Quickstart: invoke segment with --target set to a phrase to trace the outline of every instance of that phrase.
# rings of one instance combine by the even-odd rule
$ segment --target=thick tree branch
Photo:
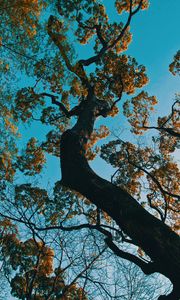
[[[95,55],[87,59],[79,60],[79,63],[83,65],[84,66],[89,66],[90,64],[98,62],[103,56],[106,52],[106,51],[111,49],[121,40],[125,33],[127,29],[130,24],[131,20],[134,14],[135,15],[140,9],[142,4],[142,0],[141,0],[137,8],[133,11],[132,10],[132,1],[130,1],[130,7],[129,16],[126,23],[123,28],[122,30],[116,39],[111,43],[110,44],[106,43],[103,42],[103,46],[97,55]]]
[[[78,116],[83,108],[85,104],[84,103],[83,101],[78,105],[72,108],[72,110],[68,111],[66,108],[61,102],[57,101],[58,97],[58,96],[53,95],[49,93],[43,93],[39,94],[39,96],[46,97],[50,97],[52,101],[52,105],[53,104],[57,105],[66,117],[69,118],[73,116]]]
[[[163,213],[161,209],[157,206],[152,203],[152,198],[150,197],[154,194],[152,193],[153,194],[148,194],[147,197],[149,205],[152,209],[156,210],[156,211],[159,215],[163,223],[164,222],[165,222],[167,214],[167,202],[165,198],[165,212]]]
[[[180,276],[180,258],[179,260],[180,239],[170,228],[143,208],[130,194],[97,175],[90,167],[84,154],[84,148],[92,132],[96,118],[96,98],[93,93],[93,91],[89,91],[87,98],[87,104],[82,111],[78,118],[77,122],[71,130],[67,130],[61,137],[61,163],[62,177],[61,184],[79,192],[99,208],[106,212],[117,224],[123,231],[128,236],[148,255],[157,267],[157,271],[163,274],[171,280],[175,286],[178,286],[177,277]]]
[[[42,93],[40,94],[39,95],[39,96],[46,97],[50,97],[52,101],[52,105],[53,104],[57,105],[67,118],[68,118],[70,117],[69,112],[61,102],[57,101],[58,98],[59,97],[48,93]]]
[[[108,46],[107,45],[107,43],[104,39],[101,33],[101,25],[99,24],[97,25],[95,25],[95,29],[96,29],[97,36],[99,40],[103,46],[104,47]]]
[[[63,59],[65,63],[68,70],[73,73],[77,75],[81,80],[83,84],[87,87],[89,86],[89,82],[85,72],[82,64],[78,62],[73,66],[70,61],[67,54],[67,50],[63,44],[58,33],[54,32],[53,28],[53,24],[57,21],[57,18],[56,17],[51,15],[49,18],[48,23],[48,34],[52,40],[58,48]]]
[[[157,271],[156,266],[154,263],[146,263],[136,256],[127,252],[124,251],[118,248],[110,238],[106,238],[105,241],[108,246],[113,252],[113,253],[122,258],[134,263],[141,268],[141,269],[144,273],[148,275],[153,273]]]

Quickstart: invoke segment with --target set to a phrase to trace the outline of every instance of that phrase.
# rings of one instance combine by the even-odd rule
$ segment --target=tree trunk
[[[80,115],[76,124],[71,130],[67,130],[62,136],[61,143],[61,158],[62,180],[62,184],[77,191],[87,198],[99,208],[106,212],[110,216],[114,219],[121,229],[141,247],[154,263],[157,271],[169,278],[173,284],[174,288],[172,293],[168,296],[162,296],[158,299],[168,299],[179,300],[180,296],[180,288],[179,284],[180,274],[180,239],[178,235],[172,231],[169,227],[145,210],[130,194],[97,175],[90,167],[84,155],[83,147],[92,132],[95,120],[95,110],[95,101],[90,94],[86,106]]]

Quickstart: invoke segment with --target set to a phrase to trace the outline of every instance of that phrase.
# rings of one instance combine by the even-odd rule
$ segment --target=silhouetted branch
[[[81,28],[92,30],[96,30],[96,33],[99,40],[103,46],[103,47],[107,46],[107,42],[104,39],[101,33],[101,26],[100,24],[96,24],[93,26],[89,26],[81,22],[78,18],[77,16],[76,19],[76,20]]]
[[[108,246],[113,252],[115,254],[118,256],[127,260],[134,263],[141,268],[142,271],[146,274],[151,274],[155,272],[156,272],[156,267],[154,263],[146,263],[136,256],[127,252],[124,251],[120,249],[113,243],[112,239],[108,238],[106,238],[105,241]]]
[[[146,118],[144,120],[143,124],[143,128],[148,129],[155,129],[161,131],[163,131],[167,133],[172,136],[179,138],[180,138],[180,133],[176,132],[173,128],[168,127],[164,127],[171,119],[172,118],[175,111],[174,106],[175,108],[176,103],[179,103],[179,100],[176,100],[173,104],[171,109],[171,113],[170,115],[163,123],[160,127],[156,126],[145,126]]]
[[[138,12],[141,7],[142,3],[142,0],[141,0],[137,8],[133,11],[132,10],[132,1],[130,1],[130,5],[129,16],[126,23],[123,28],[119,35],[118,36],[112,43],[108,45],[107,43],[103,43],[103,47],[100,50],[98,54],[91,57],[87,59],[78,60],[80,61],[78,62],[84,66],[89,66],[90,64],[98,62],[100,60],[107,50],[111,49],[121,40],[125,33],[127,29],[130,24],[133,15],[134,15]]]

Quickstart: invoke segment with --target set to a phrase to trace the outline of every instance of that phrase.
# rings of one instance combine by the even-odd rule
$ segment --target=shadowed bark
[[[152,271],[156,270],[170,279],[173,284],[174,288],[171,294],[167,296],[162,296],[158,299],[179,300],[180,294],[180,288],[178,283],[180,276],[180,239],[177,234],[172,231],[169,227],[145,210],[130,194],[97,175],[90,167],[85,157],[84,147],[88,140],[92,132],[97,115],[101,115],[100,106],[98,105],[98,100],[94,95],[93,88],[89,88],[89,92],[86,100],[86,104],[81,112],[75,125],[72,129],[66,131],[63,135],[61,141],[61,158],[62,180],[62,185],[66,186],[79,192],[112,217],[124,232],[138,244],[152,260],[154,267]]]

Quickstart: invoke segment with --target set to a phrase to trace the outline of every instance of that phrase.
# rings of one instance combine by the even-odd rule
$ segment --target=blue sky
[[[179,16],[180,6],[180,2],[176,0],[171,1],[167,0],[152,0],[149,9],[141,13],[141,15],[136,15],[131,27],[134,34],[133,41],[129,48],[129,52],[135,55],[138,61],[146,65],[150,81],[148,89],[158,96],[160,101],[160,105],[162,105],[162,98],[168,106],[168,99],[170,95],[173,96],[174,92],[176,92],[178,88],[178,79],[171,75],[168,71],[168,66],[180,46],[180,20]],[[167,109],[164,105],[163,108]]]
[[[158,115],[164,115],[169,112],[175,94],[178,90],[179,79],[171,74],[168,69],[168,67],[180,45],[180,37],[179,33],[180,23],[179,13],[180,9],[180,0],[151,0],[149,9],[141,12],[134,16],[131,25],[131,31],[133,34],[133,38],[128,50],[127,54],[135,57],[139,64],[143,64],[147,67],[147,72],[150,82],[145,88],[149,93],[151,95],[157,95],[159,102],[156,109],[156,114],[153,114],[151,118],[151,123],[155,125]],[[51,155],[47,155],[48,161],[40,180],[45,187],[48,182],[55,181],[60,179],[60,167],[59,160]],[[101,159],[99,158],[92,161],[92,166],[98,174],[105,178],[109,179],[113,171],[110,165]],[[124,126],[122,138],[128,139],[129,133],[129,129],[125,129],[127,128],[125,117],[124,119],[120,113],[115,119],[109,118],[102,121],[113,129]],[[45,135],[47,131],[45,127],[40,125],[40,123],[34,122],[31,128],[27,128],[26,135],[29,139],[29,135],[34,136],[41,137]],[[122,20],[122,16],[117,14],[110,0],[104,0],[110,19],[119,22]],[[82,57],[87,58],[91,53],[91,45],[77,47]],[[24,145],[24,139],[22,138],[21,144]],[[126,100],[127,96],[125,95],[122,100]]]
[[[144,64],[147,68],[147,72],[150,79],[150,83],[145,89],[149,91],[149,93],[157,96],[159,100],[159,104],[157,106],[157,114],[151,119],[155,123],[158,114],[163,115],[169,111],[174,98],[174,94],[178,91],[179,79],[173,76],[169,73],[168,68],[169,63],[172,61],[174,55],[180,47],[180,17],[179,19],[180,4],[180,0],[151,0],[149,10],[138,13],[134,18],[131,24],[131,28],[133,35],[133,40],[128,50],[128,54],[134,56],[140,64]],[[59,160],[48,156],[48,165],[43,174],[41,180],[43,180],[45,185],[52,179],[56,180],[60,179],[60,167]],[[105,178],[109,178],[112,173],[112,168],[99,158],[92,163],[93,168],[102,176]],[[111,0],[104,0],[105,5],[107,4],[110,14],[110,18],[114,19],[114,11],[110,4]],[[119,116],[113,120],[109,118],[108,123],[116,128],[120,122]],[[35,123],[32,128],[32,134],[36,134],[38,126]],[[121,19],[121,16],[117,16],[117,21]],[[86,46],[83,51],[87,51]],[[86,53],[84,55],[86,58]]]
[[[155,124],[157,119],[158,115],[162,116],[169,112],[175,95],[179,89],[179,78],[175,77],[169,72],[168,67],[172,60],[174,55],[180,47],[180,17],[179,19],[180,4],[180,0],[152,0],[150,3],[149,9],[141,12],[136,15],[132,21],[131,26],[131,31],[133,34],[133,39],[127,52],[130,55],[134,56],[140,64],[144,64],[147,69],[147,73],[150,80],[148,85],[144,89],[148,91],[152,95],[156,95],[159,101],[158,105],[156,107],[156,113],[151,118],[151,122]],[[91,164],[99,174],[105,178],[110,179],[110,176],[113,170],[108,164],[101,159],[97,159]],[[112,122],[112,118],[109,122],[113,123],[115,128],[120,124],[120,115]],[[110,16],[113,20],[114,15],[114,11],[111,7]],[[106,0],[104,2],[108,4],[109,0]],[[123,138],[126,134],[126,130],[123,136]],[[120,19],[120,15],[116,20]],[[125,95],[124,99],[126,99]]]
[[[179,92],[179,79],[171,74],[168,69],[174,55],[180,47],[180,20],[179,16],[180,6],[180,0],[175,0],[171,1],[167,0],[152,0],[150,3],[149,9],[141,12],[136,15],[132,21],[131,26],[131,31],[133,34],[133,38],[128,50],[127,53],[135,57],[140,64],[144,64],[146,66],[149,79],[149,84],[144,89],[148,91],[152,95],[156,95],[159,102],[156,108],[156,113],[152,115],[151,120],[152,124],[156,124],[157,117],[165,115],[169,112],[174,99],[175,93]],[[93,168],[103,177],[109,179],[113,171],[110,165],[98,158],[92,164]],[[114,120],[110,119],[107,121],[111,123],[113,128],[117,128],[119,123],[121,126],[121,116],[117,116]],[[113,8],[110,9],[110,18],[115,17],[115,12]],[[126,129],[122,135],[123,139],[127,134]],[[117,20],[121,18],[121,16],[117,16]],[[109,0],[103,1],[107,4]],[[125,95],[123,99],[127,99]]]

